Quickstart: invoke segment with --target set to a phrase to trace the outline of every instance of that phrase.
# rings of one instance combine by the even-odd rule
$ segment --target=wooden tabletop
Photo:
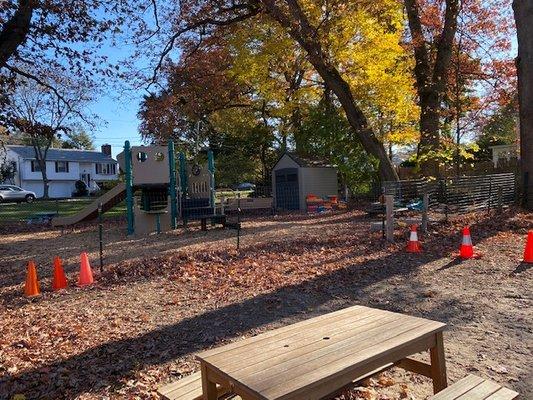
[[[445,324],[434,321],[362,306],[354,306],[271,331],[198,354],[204,372],[228,384],[238,393],[250,398],[274,400],[283,399],[318,399],[340,388],[356,378],[415,353],[435,347],[435,334],[444,330]]]

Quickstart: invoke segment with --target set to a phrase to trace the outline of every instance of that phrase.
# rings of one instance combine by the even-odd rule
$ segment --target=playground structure
[[[184,153],[179,153],[179,174],[176,170],[176,161],[174,143],[169,141],[168,146],[132,146],[126,140],[123,152],[117,155],[118,162],[125,175],[125,182],[119,184],[75,215],[53,219],[52,226],[65,226],[97,218],[99,205],[103,213],[125,199],[126,204],[127,233],[145,235],[155,232],[159,233],[176,229],[180,219],[185,227],[190,220],[201,220],[202,230],[206,230],[208,219],[214,224],[218,223],[225,225],[226,219],[222,209],[217,210],[215,203],[214,157],[210,150],[207,154],[207,166],[196,163],[188,163]]]

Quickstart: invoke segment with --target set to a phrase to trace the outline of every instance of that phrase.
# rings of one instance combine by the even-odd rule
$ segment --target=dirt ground
[[[500,214],[471,214],[450,222],[433,225],[422,239],[424,254],[405,253],[405,229],[397,230],[396,244],[386,244],[378,233],[369,233],[369,220],[361,211],[319,216],[296,215],[254,218],[243,224],[240,251],[236,250],[235,231],[192,229],[148,237],[126,237],[123,223],[105,222],[105,273],[98,273],[98,240],[96,227],[91,225],[67,231],[21,231],[4,229],[0,236],[0,400],[22,393],[26,399],[136,399],[157,398],[156,388],[198,369],[193,355],[200,350],[351,305],[360,304],[442,321],[449,325],[444,337],[449,381],[454,382],[470,372],[486,377],[519,391],[524,399],[533,399],[533,271],[530,264],[521,263],[527,230],[533,228],[533,215],[510,210]],[[426,399],[431,393],[430,380],[395,368],[381,376],[366,381],[339,396],[345,399]],[[81,289],[74,286],[57,294],[50,291],[52,256],[62,256],[70,283],[76,282],[80,251],[89,252],[97,284]],[[36,259],[43,294],[32,300],[21,295],[28,259]],[[470,224],[476,250],[482,253],[481,259],[458,262],[455,257],[461,238],[460,227]]]

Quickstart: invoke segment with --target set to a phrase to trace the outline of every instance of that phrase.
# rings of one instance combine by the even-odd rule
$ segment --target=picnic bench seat
[[[158,393],[162,399],[169,400],[202,400],[202,388],[201,373],[197,372],[177,381],[166,385],[158,389]],[[219,397],[229,392],[229,390],[218,385],[217,388]]]
[[[433,400],[511,400],[520,395],[516,392],[500,385],[492,381],[471,374],[429,398]]]
[[[430,398],[430,400],[511,400],[516,398],[519,394],[512,390],[502,386],[492,381],[473,375],[469,375]],[[158,390],[158,394],[165,400],[202,400],[202,390],[201,373],[198,372],[177,381],[164,386]],[[230,391],[218,385],[218,397],[228,393]],[[235,395],[234,400],[241,399]]]

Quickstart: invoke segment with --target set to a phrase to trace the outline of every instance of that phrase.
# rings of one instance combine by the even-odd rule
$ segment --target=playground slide
[[[62,226],[71,225],[76,223],[93,219],[97,217],[98,213],[98,206],[101,202],[103,212],[108,210],[125,199],[126,193],[126,184],[122,182],[88,205],[76,214],[68,216],[53,218],[52,223],[53,226]]]

